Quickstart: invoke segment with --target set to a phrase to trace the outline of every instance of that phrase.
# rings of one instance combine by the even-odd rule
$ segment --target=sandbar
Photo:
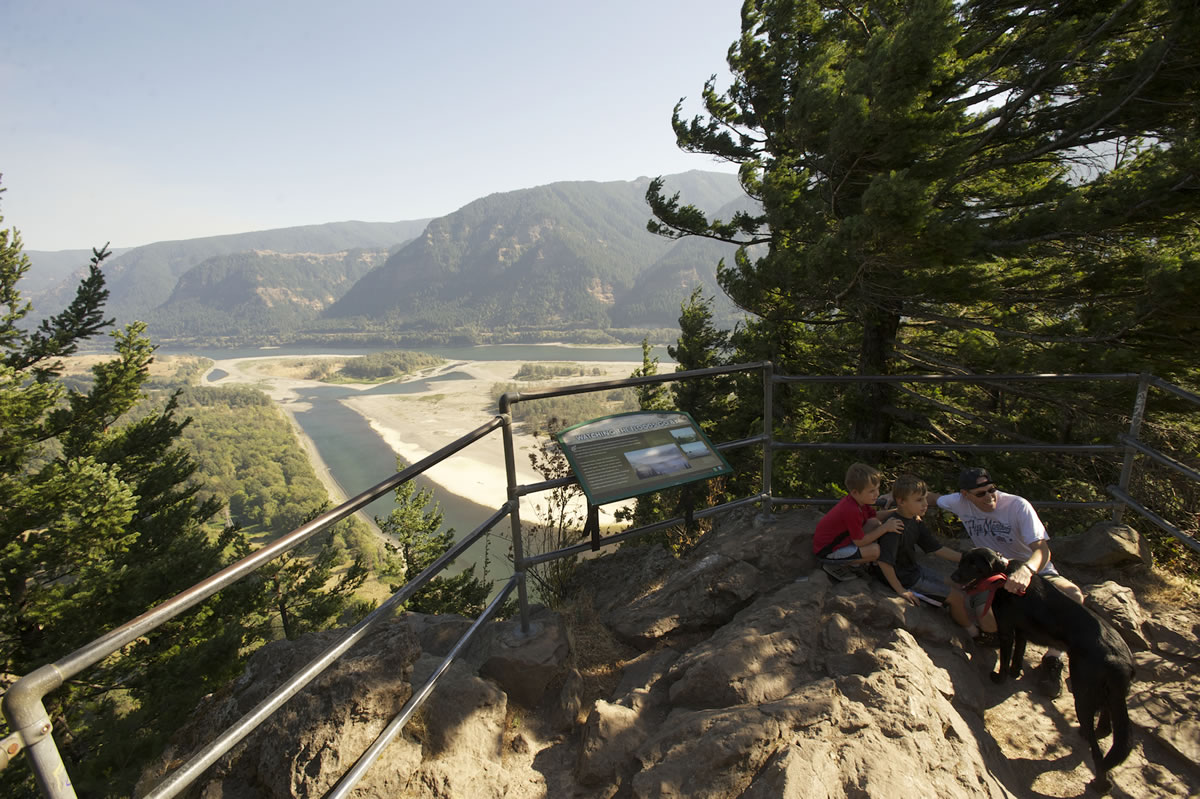
[[[516,361],[454,361],[407,379],[418,380],[454,373],[453,377],[428,384],[428,390],[405,394],[365,394],[339,399],[343,405],[361,415],[386,444],[408,464],[416,463],[488,423],[498,414],[497,402],[492,397],[493,384],[511,382],[522,364],[533,362],[528,359]],[[441,489],[486,507],[499,507],[507,500],[507,480],[502,436],[498,429],[423,473]],[[294,420],[291,412],[302,409],[299,391],[325,384],[293,376],[277,376],[254,368],[256,361],[340,356],[300,356],[270,355],[259,358],[240,358],[216,361],[212,368],[225,371],[227,375],[208,384],[217,385],[241,384],[254,386],[268,395],[289,416],[314,469],[336,502],[345,496],[314,447]],[[532,485],[545,479],[532,468],[529,455],[538,447],[538,439],[518,426],[514,426],[515,465],[518,485]],[[594,382],[628,377],[638,364],[623,362],[586,362],[586,371],[599,370],[603,373],[537,382],[537,386]],[[343,383],[348,388],[363,391],[373,386]],[[612,524],[611,513],[602,513],[602,524]],[[535,497],[524,502],[538,502]]]

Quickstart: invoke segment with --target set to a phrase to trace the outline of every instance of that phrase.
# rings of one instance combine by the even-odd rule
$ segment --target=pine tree
[[[407,482],[397,486],[395,493],[396,506],[386,518],[376,518],[383,533],[397,541],[397,545],[387,544],[391,569],[380,576],[396,575],[402,580],[390,586],[396,592],[449,550],[455,542],[454,529],[442,529],[443,513],[435,501],[431,508],[432,494],[428,489],[417,490],[413,483]],[[485,573],[482,579],[475,574],[476,564],[472,565],[455,575],[443,573],[433,578],[406,603],[406,609],[415,612],[433,614],[453,613],[469,617],[478,616],[486,606],[492,588]]]
[[[1126,370],[1152,363],[1159,373],[1187,373],[1200,335],[1200,319],[1190,298],[1200,289],[1195,213],[1200,200],[1200,7],[1192,0],[1014,5],[936,0],[836,3],[814,0],[751,0],[743,5],[742,34],[729,53],[733,84],[722,94],[711,79],[702,94],[706,114],[686,121],[677,105],[673,122],[681,147],[739,163],[742,185],[763,210],[714,221],[652,184],[647,196],[656,219],[650,229],[668,236],[698,235],[767,247],[756,259],[743,248],[719,278],[732,300],[756,317],[737,340],[745,356],[774,360],[783,371],[883,374],[908,370],[1033,371],[1050,362],[1060,369]],[[839,398],[853,440],[887,441],[897,418],[894,392],[878,384]]]
[[[654,217],[648,228],[665,236],[704,236],[742,244],[734,262],[719,269],[720,285],[751,320],[732,336],[740,360],[770,360],[786,374],[1016,373],[1149,371],[1187,383],[1197,377],[1193,354],[1200,342],[1200,230],[1200,5],[1193,0],[1137,0],[1129,2],[1001,4],[986,0],[887,0],[845,3],[816,0],[749,0],[743,5],[741,34],[728,53],[732,83],[719,92],[715,76],[703,88],[703,113],[688,120],[678,104],[672,121],[681,148],[739,164],[741,185],[762,209],[713,220],[654,181],[646,195]],[[1007,386],[924,388],[864,383],[855,387],[791,386],[777,393],[777,435],[784,440],[1084,442],[1112,439],[1112,419],[1132,406],[1132,391]],[[775,477],[816,490],[845,467],[840,456],[808,451],[791,457]],[[1011,465],[1015,483],[1038,483],[1038,494],[1059,489],[1072,467],[1044,459]],[[958,469],[953,462],[918,463],[935,482]],[[1114,481],[1105,464],[1095,464],[1088,486]]]
[[[191,479],[195,466],[177,440],[188,420],[177,419],[175,398],[131,421],[130,411],[142,401],[153,350],[140,323],[112,333],[115,358],[95,365],[88,390],[69,390],[61,379],[63,360],[108,324],[102,313],[107,294],[100,267],[108,251],[98,250],[69,308],[29,331],[21,323],[33,308],[22,296],[17,284],[29,267],[16,231],[0,230],[0,428],[0,629],[0,656],[4,673],[19,675],[59,658],[223,567],[236,535],[207,524],[220,504],[198,501]],[[244,592],[230,590],[137,641],[46,698],[47,707],[75,784],[85,793],[102,795],[131,785],[136,768],[201,696],[232,677],[250,634],[240,621],[252,606]],[[26,765],[20,760],[4,772],[1,782],[11,795],[28,794],[32,785]]]

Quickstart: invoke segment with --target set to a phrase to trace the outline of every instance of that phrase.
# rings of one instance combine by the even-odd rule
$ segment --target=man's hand
[[[885,522],[881,523],[881,528],[884,532],[899,533],[903,531],[904,527],[902,519],[898,515],[893,515]]]
[[[1004,588],[1010,592],[1021,595],[1025,593],[1033,575],[1032,569],[1026,563],[1022,563],[1009,574],[1004,584]]]
[[[905,591],[899,595],[914,605],[918,605],[919,601],[912,591]]]

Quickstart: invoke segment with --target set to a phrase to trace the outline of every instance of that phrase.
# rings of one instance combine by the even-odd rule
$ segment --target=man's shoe
[[[1064,667],[1062,658],[1048,655],[1043,657],[1038,670],[1037,683],[1037,688],[1042,695],[1049,698],[1057,698],[1062,692],[1064,681],[1063,673]]]
[[[982,631],[972,640],[979,646],[985,648],[999,648],[1000,644],[999,636],[997,632],[992,632]]]

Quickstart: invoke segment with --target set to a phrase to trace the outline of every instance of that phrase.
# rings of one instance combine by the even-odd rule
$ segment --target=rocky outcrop
[[[580,564],[577,581],[594,614],[590,623],[627,647],[617,662],[597,660],[578,644],[580,618],[537,610],[528,636],[515,621],[491,624],[449,669],[427,702],[358,787],[357,797],[725,797],[742,799],[877,796],[892,798],[1078,796],[1091,778],[1090,760],[1079,739],[1070,692],[1052,701],[1036,695],[1032,671],[1041,651],[1031,645],[1025,677],[997,687],[987,679],[997,655],[967,640],[943,609],[909,605],[880,582],[862,577],[836,583],[814,566],[809,546],[816,514],[801,512],[763,519],[749,515],[725,519],[687,559],[676,560],[660,548],[632,547]],[[437,667],[469,622],[457,618],[408,615],[375,634],[204,777],[193,796],[321,796],[407,698]],[[1200,728],[1194,718],[1199,695],[1200,621],[1193,607],[1159,604],[1136,595],[1115,566],[1090,563],[1074,575],[1055,547],[1056,563],[1084,589],[1090,605],[1115,625],[1137,656],[1139,673],[1129,701],[1137,746],[1127,762],[1112,772],[1116,794],[1136,798],[1200,794]],[[204,735],[228,723],[329,638],[323,634],[297,642],[275,644],[255,656],[245,676],[172,746],[176,760]],[[1100,525],[1087,535],[1108,540],[1076,545],[1076,551],[1141,550],[1124,527]],[[617,670],[601,696],[587,694],[588,675],[606,668]]]

